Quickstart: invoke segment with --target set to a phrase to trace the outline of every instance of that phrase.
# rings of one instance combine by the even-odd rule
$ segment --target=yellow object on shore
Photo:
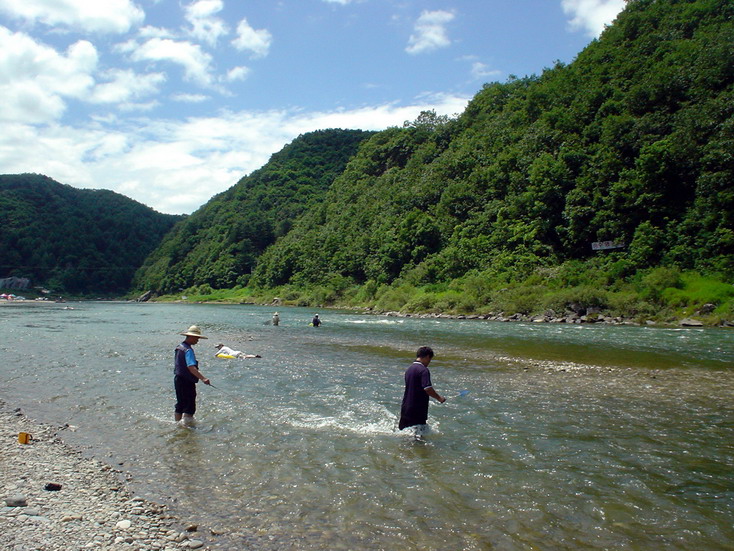
[[[19,432],[18,436],[18,440],[20,444],[29,444],[32,439],[32,435],[26,432]]]

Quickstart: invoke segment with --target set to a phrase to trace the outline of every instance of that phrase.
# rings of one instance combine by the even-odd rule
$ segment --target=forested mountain
[[[278,239],[288,233],[294,221],[319,204],[333,181],[344,169],[349,158],[355,154],[360,143],[374,133],[365,131],[332,129],[313,132],[300,136],[273,156],[265,166],[242,179],[230,189],[214,197],[206,204],[176,226],[159,247],[145,262],[135,278],[135,287],[160,293],[173,292],[196,285],[225,288],[246,284],[253,267],[264,250]]]
[[[545,286],[575,286],[584,278],[592,289],[618,285],[657,266],[734,276],[734,3],[729,0],[637,0],[629,3],[616,22],[566,66],[559,64],[537,76],[485,85],[459,117],[449,121],[428,112],[411,124],[381,132],[367,141],[329,190],[325,201],[316,205],[260,258],[251,283],[265,287],[287,284],[322,286],[331,291],[362,283],[364,299],[382,284],[445,285],[472,297],[466,308],[490,302],[512,282],[536,280]],[[601,252],[591,250],[593,241],[623,242],[625,248]]]
[[[159,213],[135,201],[110,191],[78,189],[57,182],[45,176],[33,174],[0,175],[0,278],[13,276],[31,278],[31,284],[47,286],[56,293],[89,294],[122,294],[129,290],[132,277],[145,258],[159,243],[162,238],[181,217]]]

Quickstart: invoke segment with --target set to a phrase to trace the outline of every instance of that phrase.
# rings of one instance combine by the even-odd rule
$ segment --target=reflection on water
[[[398,319],[322,311],[323,327],[308,327],[312,310],[280,308],[281,325],[265,325],[273,312],[254,306],[175,305],[82,303],[70,311],[53,306],[0,308],[2,365],[0,397],[43,419],[80,427],[66,436],[133,472],[139,492],[171,504],[177,513],[225,532],[210,542],[213,547],[267,549],[731,549],[734,545],[734,375],[734,332],[715,330],[488,323],[475,321]],[[430,405],[431,432],[420,439],[395,430],[402,390],[402,375],[418,345],[431,344],[438,353],[431,366],[435,387],[450,398],[444,405]],[[172,356],[179,332],[195,322],[212,338],[196,346],[202,370],[218,388],[199,386],[198,425],[191,430],[173,424]],[[215,360],[213,344],[220,342],[263,358],[242,360]]]

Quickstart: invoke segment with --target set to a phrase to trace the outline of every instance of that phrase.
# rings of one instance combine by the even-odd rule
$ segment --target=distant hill
[[[386,130],[369,139],[328,191],[326,200],[316,205],[260,258],[251,282],[265,288],[286,284],[344,289],[356,283],[372,285],[372,292],[382,284],[447,285],[438,289],[460,292],[466,310],[492,303],[515,282],[531,281],[554,288],[589,283],[589,292],[631,281],[660,266],[734,276],[734,3],[729,0],[636,0],[567,67],[560,63],[536,76],[485,85],[456,120],[447,120],[428,112],[406,127]],[[610,241],[622,247],[600,253],[592,249],[593,243]]]
[[[247,284],[251,270],[264,250],[289,232],[293,222],[320,203],[333,181],[344,169],[348,160],[355,154],[360,143],[374,134],[366,131],[330,129],[303,134],[274,155],[262,168],[243,178],[230,189],[214,197],[190,216],[179,223],[145,262],[135,278],[134,288],[159,293],[177,292],[195,285],[207,285],[214,288],[227,288]]]
[[[132,276],[148,254],[157,246],[162,238],[181,217],[159,213],[144,205],[111,191],[78,189],[57,182],[45,176],[34,174],[0,175],[0,278],[12,276],[31,278],[31,284],[47,286],[56,294],[96,294],[112,295],[126,293],[129,289]]]

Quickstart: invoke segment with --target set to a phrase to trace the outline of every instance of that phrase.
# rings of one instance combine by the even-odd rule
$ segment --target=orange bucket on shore
[[[32,439],[32,435],[26,432],[20,432],[18,435],[18,440],[20,444],[29,444]]]

